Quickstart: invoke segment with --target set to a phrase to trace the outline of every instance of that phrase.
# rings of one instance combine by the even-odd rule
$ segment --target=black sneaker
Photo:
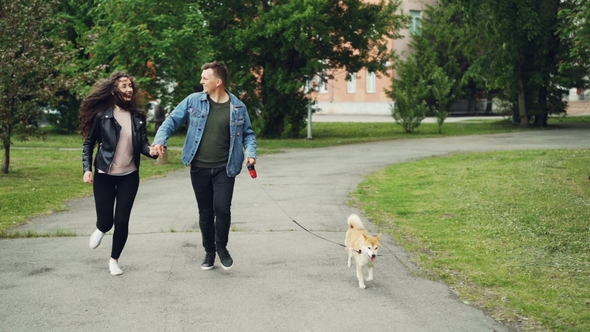
[[[204,259],[201,265],[202,270],[209,270],[213,269],[214,265],[215,257],[215,252],[206,252],[205,258]]]
[[[231,256],[226,248],[218,249],[217,253],[219,257],[221,264],[224,269],[230,269],[233,265],[233,260]]]

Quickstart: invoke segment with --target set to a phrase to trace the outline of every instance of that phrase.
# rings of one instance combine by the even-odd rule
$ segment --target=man
[[[202,65],[201,83],[204,91],[191,94],[178,105],[162,124],[158,130],[153,142],[153,154],[162,156],[168,139],[183,123],[188,122],[188,129],[181,159],[185,165],[190,165],[190,176],[199,211],[199,225],[202,236],[202,243],[206,253],[201,268],[208,271],[214,267],[216,252],[224,269],[233,267],[233,260],[227,249],[231,220],[230,210],[236,176],[240,173],[245,159],[248,164],[256,165],[256,139],[246,107],[240,100],[226,89],[228,74],[226,66],[218,61]]]

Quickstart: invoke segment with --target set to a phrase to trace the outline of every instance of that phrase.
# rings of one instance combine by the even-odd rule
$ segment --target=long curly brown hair
[[[116,105],[123,109],[135,114],[145,114],[137,107],[140,95],[137,87],[134,78],[127,73],[118,71],[110,75],[110,77],[98,80],[93,86],[89,94],[84,99],[81,104],[79,112],[79,129],[84,139],[88,136],[95,116],[99,112],[112,108]],[[117,85],[118,81],[122,78],[128,78],[131,82],[133,89],[133,94],[130,101],[125,101],[122,97]]]

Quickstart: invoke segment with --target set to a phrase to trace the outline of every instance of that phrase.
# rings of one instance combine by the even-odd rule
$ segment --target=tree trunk
[[[535,116],[535,123],[534,121],[535,126],[539,126],[542,127],[547,126],[548,110],[547,98],[548,94],[548,90],[546,86],[541,86],[539,89],[538,103],[542,111],[542,113]]]
[[[518,82],[520,90],[518,94],[518,105],[520,121],[520,125],[523,127],[527,127],[529,123],[529,122],[526,110],[525,99],[524,85],[521,77],[520,79],[519,77]]]
[[[2,169],[2,173],[7,174],[9,173],[10,155],[10,140],[8,139],[6,140],[4,140],[3,145],[5,153],[4,154]]]
[[[539,88],[538,99],[538,103],[541,109],[542,113],[535,116],[535,125],[544,127],[547,126],[548,115],[550,111],[550,106],[548,101],[550,97],[549,86],[551,78],[551,72],[549,68],[553,68],[558,65],[557,57],[557,53],[560,46],[560,39],[555,31],[558,24],[558,14],[561,0],[547,0],[547,1],[539,3],[539,12],[544,14],[545,16],[544,20],[551,22],[553,32],[547,32],[550,36],[548,53],[544,60],[543,68],[547,70],[543,71],[544,78],[543,82]]]
[[[263,129],[261,137],[272,138],[280,138],[283,133],[285,128],[284,119],[285,118],[284,114],[278,114],[270,114],[271,116],[266,118],[266,122]]]
[[[5,153],[4,155],[2,169],[2,173],[7,174],[9,173],[10,158],[11,134],[12,136],[13,125],[10,123],[5,126],[6,132],[6,137],[5,135],[2,142]],[[11,112],[12,115],[15,112]]]
[[[520,125],[523,127],[527,127],[529,124],[529,120],[527,115],[527,111],[525,101],[525,88],[522,75],[523,76],[521,64],[521,56],[519,53],[516,58],[517,64],[518,86],[519,90],[518,95],[518,106],[520,121]]]
[[[262,102],[264,105],[262,111],[262,115],[264,122],[260,137],[269,138],[280,138],[284,132],[285,128],[285,108],[287,108],[291,105],[282,102],[281,92],[273,88],[266,87],[262,94]],[[273,77],[268,74],[264,74],[265,81],[276,81]]]

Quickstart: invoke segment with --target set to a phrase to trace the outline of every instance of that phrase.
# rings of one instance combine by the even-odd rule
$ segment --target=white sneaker
[[[89,246],[92,250],[93,249],[97,248],[100,244],[103,237],[105,233],[101,232],[100,230],[96,229],[91,236],[89,242]]]
[[[114,276],[123,274],[123,272],[120,268],[117,260],[111,258],[109,262],[109,266],[110,274]]]

